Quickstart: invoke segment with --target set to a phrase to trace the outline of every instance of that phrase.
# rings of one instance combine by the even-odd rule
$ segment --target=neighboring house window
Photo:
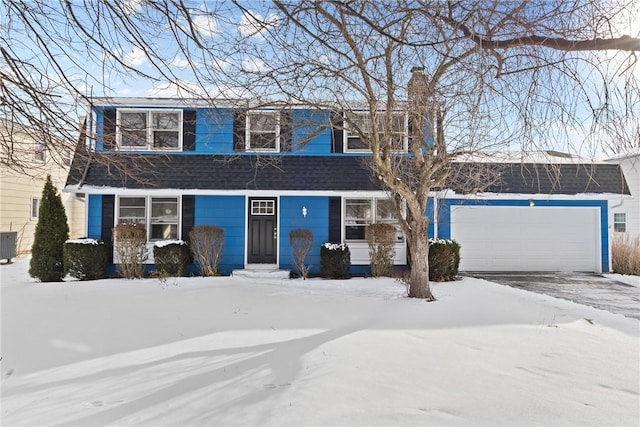
[[[182,110],[127,110],[117,109],[117,139],[120,148],[147,150],[182,150]]]
[[[40,201],[41,199],[37,197],[32,197],[31,199],[31,203],[30,210],[31,208],[31,213],[30,215],[32,220],[37,220],[39,216]]]
[[[259,111],[254,112],[248,112],[246,120],[246,150],[251,151],[279,151],[280,147],[280,139],[279,112],[275,111]]]
[[[386,116],[384,112],[379,112],[374,123],[369,112],[349,112],[347,118],[345,127],[346,143],[346,151],[352,151],[359,152],[370,151],[370,136],[373,132],[377,132],[380,141],[384,141],[385,137],[385,122]],[[393,151],[403,152],[407,151],[408,133],[408,122],[407,115],[403,112],[392,113],[391,122],[391,128],[387,129],[386,138],[391,138],[391,146]]]
[[[119,197],[118,223],[140,223],[146,226],[148,240],[154,240],[179,239],[179,199],[175,197]]]
[[[626,213],[614,213],[614,231],[619,232],[626,232]]]
[[[46,145],[42,143],[38,142],[37,141],[34,145],[34,160],[41,162],[45,162],[46,158]]]
[[[66,166],[71,166],[73,157],[73,154],[71,150],[70,149],[66,149],[65,151],[64,149],[63,160],[63,164]]]
[[[355,199],[345,199],[345,239],[348,241],[362,241],[366,239],[366,228],[369,224],[376,223],[388,223],[394,225],[397,230],[397,242],[402,242],[404,238],[397,220],[392,202],[388,199],[353,198]]]

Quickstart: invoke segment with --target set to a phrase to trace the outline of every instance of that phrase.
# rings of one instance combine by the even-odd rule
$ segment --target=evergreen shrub
[[[321,247],[320,256],[321,254],[321,274],[323,278],[338,279],[347,279],[351,277],[351,271],[350,251],[347,244],[324,243]]]
[[[64,261],[65,273],[80,280],[94,280],[103,278],[107,276],[107,271],[108,257],[107,246],[103,241],[94,239],[75,239],[71,240],[67,240],[64,245]]]
[[[65,276],[64,259],[64,244],[68,238],[69,231],[66,214],[60,196],[53,185],[50,175],[48,175],[43,189],[38,215],[38,220],[35,231],[29,273],[33,277],[43,282],[58,282],[63,280]]]
[[[453,281],[457,275],[460,261],[460,246],[456,241],[445,239],[429,239],[429,280],[434,281]]]
[[[186,275],[187,267],[191,260],[191,256],[189,248],[187,244],[180,240],[168,240],[166,241],[160,241],[155,243],[153,249],[155,268],[158,275],[162,277],[181,277]]]

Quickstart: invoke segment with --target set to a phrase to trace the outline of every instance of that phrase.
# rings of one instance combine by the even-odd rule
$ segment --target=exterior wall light
[[[535,203],[533,199],[529,199],[529,206],[531,207],[535,206]]]
[[[302,209],[302,215],[305,219],[306,217],[308,212],[306,206],[303,206]]]

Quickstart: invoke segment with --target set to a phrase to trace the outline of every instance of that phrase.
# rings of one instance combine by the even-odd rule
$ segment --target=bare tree
[[[640,6],[632,0],[568,1],[526,0],[515,2],[401,0],[397,2],[284,0],[249,7],[245,2],[192,3],[163,0],[62,2],[52,5],[47,1],[2,0],[0,11],[6,32],[0,33],[0,94],[2,114],[16,123],[29,124],[51,140],[52,149],[61,141],[76,144],[77,104],[91,105],[93,95],[116,96],[123,81],[136,76],[173,89],[180,97],[199,96],[215,104],[220,98],[246,98],[252,107],[276,101],[281,105],[300,103],[322,110],[332,109],[342,117],[331,125],[358,133],[372,153],[369,164],[375,178],[388,191],[411,251],[410,296],[434,300],[428,284],[426,203],[431,191],[440,189],[462,170],[451,165],[460,155],[481,152],[533,150],[551,146],[578,152],[597,150],[571,135],[589,122],[593,130],[620,130],[614,123],[637,123],[640,100],[636,60],[640,45],[639,34],[625,33],[635,22]],[[412,118],[407,147],[398,147],[397,128],[398,111]],[[465,173],[471,189],[480,190],[488,172]],[[371,119],[365,122],[347,112],[355,110],[366,112]],[[108,155],[99,161],[113,161]]]

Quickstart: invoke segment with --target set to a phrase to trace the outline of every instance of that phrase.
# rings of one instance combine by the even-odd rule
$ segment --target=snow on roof
[[[542,150],[544,151],[522,152],[480,152],[458,156],[455,160],[457,162],[500,163],[526,163],[549,164],[572,164],[597,163],[592,159],[574,154],[551,150]]]

